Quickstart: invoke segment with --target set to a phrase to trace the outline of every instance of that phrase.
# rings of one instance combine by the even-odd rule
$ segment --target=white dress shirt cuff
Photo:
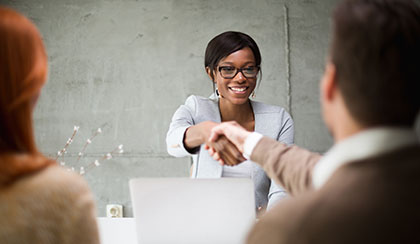
[[[243,156],[247,159],[249,160],[254,149],[257,144],[263,136],[263,135],[256,132],[253,132],[247,137],[244,143],[244,151]]]

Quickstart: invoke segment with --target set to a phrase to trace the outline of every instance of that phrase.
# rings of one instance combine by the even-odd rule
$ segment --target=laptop
[[[97,217],[98,229],[99,230],[100,242],[102,244],[137,244],[137,239],[135,226],[135,222],[134,218],[127,217],[121,218]]]
[[[136,225],[138,244],[162,243],[183,244],[237,244],[244,243],[247,233],[255,221],[254,185],[251,179],[239,178],[201,179],[181,178],[139,178],[130,180],[129,184],[131,197]]]

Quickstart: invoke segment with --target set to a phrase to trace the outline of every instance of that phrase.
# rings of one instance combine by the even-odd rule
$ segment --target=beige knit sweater
[[[0,187],[0,244],[18,243],[21,244],[27,243],[36,244],[40,243],[45,244],[59,243],[62,244],[72,244],[99,243],[99,239],[94,200],[86,182],[81,177],[58,166],[51,166],[39,172],[22,178],[10,186],[4,187]]]

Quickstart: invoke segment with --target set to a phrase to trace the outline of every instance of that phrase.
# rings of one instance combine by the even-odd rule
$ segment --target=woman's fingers
[[[219,154],[221,158],[224,162],[226,164],[230,166],[236,165],[239,162],[237,162],[235,157],[231,154],[229,152],[223,151],[224,152],[220,152]]]
[[[228,140],[225,136],[221,136],[216,142],[209,142],[209,152],[212,157],[217,161],[222,160],[224,164],[229,165],[231,166],[236,165],[246,160],[243,156],[241,152],[237,149],[235,145]]]
[[[213,153],[213,158],[218,161],[221,160],[223,160],[224,164],[230,165],[232,160],[232,159],[225,151],[225,146],[226,142],[222,140],[218,140],[217,142],[212,143],[212,147],[215,151],[214,155]]]
[[[246,160],[243,156],[243,154],[238,150],[234,144],[229,141],[227,141],[227,144],[225,146],[227,153],[228,151],[230,155],[232,155],[235,160],[236,164],[237,164]]]
[[[209,146],[208,145],[206,149],[208,150],[208,151],[210,155],[210,156],[214,157],[213,156],[216,152],[214,148]]]
[[[213,157],[214,160],[219,161],[221,159],[219,153],[215,152],[212,157]]]
[[[222,153],[222,158],[224,158],[226,163],[231,166],[235,165],[239,163],[240,163],[239,158],[241,156],[239,152],[233,144],[228,141],[225,141],[224,144],[224,151],[220,152]]]

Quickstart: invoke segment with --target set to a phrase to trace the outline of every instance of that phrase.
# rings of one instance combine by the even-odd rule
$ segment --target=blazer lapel
[[[265,135],[264,131],[263,126],[261,126],[264,120],[264,115],[265,114],[261,113],[259,104],[251,100],[251,105],[253,110],[255,123],[254,124],[254,131],[259,133]],[[255,179],[257,178],[257,175],[259,171],[259,166],[255,163],[253,162],[252,178]]]
[[[223,168],[220,164],[213,160],[207,151],[202,147],[204,147],[202,144],[200,152],[198,163],[203,162],[213,162],[211,163],[203,163],[196,169],[198,170],[197,175],[200,178],[220,178],[222,175]],[[210,120],[215,122],[220,123],[221,121],[220,111],[218,105],[218,100],[216,100],[210,105],[205,113],[201,113],[201,115],[196,122],[197,123]]]

